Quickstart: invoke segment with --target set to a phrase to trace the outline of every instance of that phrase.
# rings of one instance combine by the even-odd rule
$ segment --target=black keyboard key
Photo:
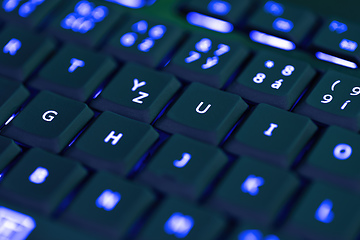
[[[191,199],[195,199],[199,198],[211,181],[212,181],[227,162],[227,157],[221,150],[210,145],[205,144],[180,135],[173,135],[161,148],[155,155],[147,166],[138,178],[145,184],[148,184],[158,189],[167,193],[172,193],[181,195]]]
[[[0,33],[0,49],[3,49],[0,52],[0,74],[19,81],[24,81],[53,50],[55,46],[54,42],[48,38],[33,33],[27,30],[13,27],[8,24]]]
[[[330,126],[316,143],[299,169],[301,173],[311,178],[324,180],[347,187],[354,190],[360,191],[360,174],[358,170],[360,167],[360,163],[358,160],[360,157],[360,138],[359,134],[350,131],[336,126]]]
[[[220,89],[234,73],[241,63],[245,60],[248,55],[248,51],[236,42],[229,42],[223,39],[201,37],[197,35],[194,35],[190,37],[178,51],[166,67],[165,70],[170,72],[182,79],[192,82],[200,82]]]
[[[136,120],[151,123],[165,106],[180,87],[182,85],[177,81],[175,77],[167,73],[157,71],[138,65],[131,63],[127,63],[122,69],[106,87],[96,99],[91,102],[90,106],[101,111],[111,111]]]
[[[82,227],[85,231],[94,233],[107,239],[121,239],[133,223],[141,217],[149,207],[153,204],[155,197],[149,190],[139,185],[127,181],[105,172],[99,172],[83,188],[70,205],[61,218],[64,222],[73,224]]]
[[[360,59],[359,55],[360,51],[360,48],[358,48],[358,44],[360,44],[360,35],[359,37],[360,26],[347,22],[337,19],[330,19],[325,22],[321,28],[317,33],[311,43],[311,47],[313,50],[323,52],[360,63]]]
[[[302,114],[320,122],[331,125],[336,125],[355,131],[360,131],[360,95],[360,89],[359,78],[354,77],[333,71],[329,71],[323,76],[317,84],[310,92],[297,106],[294,110],[294,112]]]
[[[156,126],[162,130],[172,133],[179,133],[217,146],[234,125],[247,108],[247,104],[238,96],[215,89],[198,83],[192,83],[164,116],[157,121]]]
[[[21,152],[21,148],[15,144],[13,140],[2,136],[0,136],[0,173],[17,155]]]
[[[357,235],[360,224],[360,210],[358,206],[360,199],[358,195],[355,195],[338,188],[333,188],[327,185],[320,183],[313,183],[302,197],[297,205],[291,214],[289,219],[285,225],[285,229],[290,233],[311,240],[336,240],[340,239],[345,240],[355,239]]]
[[[11,0],[3,0],[0,9],[0,14],[3,19],[10,21],[15,24],[20,24],[29,27],[37,27],[59,4],[61,0],[31,0],[27,1]]]
[[[25,239],[30,240],[65,240],[63,239],[72,240],[97,240],[101,239],[89,234],[81,231],[71,226],[63,224],[48,218],[43,217],[35,213],[28,209],[13,205],[13,203],[5,202],[1,201],[0,204],[0,227],[1,231],[0,235],[2,239],[13,240],[21,240]]]
[[[121,9],[115,5],[111,5],[111,6],[103,1],[92,0],[88,1],[76,1],[68,2],[65,7],[53,20],[50,24],[48,31],[57,37],[65,41],[70,41],[90,47],[96,46],[100,43],[119,20],[122,14]]]
[[[132,16],[128,18],[125,24],[118,30],[105,47],[104,50],[110,54],[123,61],[130,61],[137,62],[150,67],[157,67],[175,47],[181,38],[183,34],[181,30],[165,22],[150,20],[144,18]]]
[[[231,86],[230,85],[227,91],[239,94],[242,97],[256,103],[265,103],[287,110],[291,108],[305,88],[315,75],[315,72],[310,65],[305,62],[270,53],[264,51],[255,56],[246,68]]]
[[[37,148],[33,148],[26,153],[22,158],[3,178],[0,188],[2,197],[12,202],[28,207],[44,214],[51,214],[59,204],[66,196],[86,175],[86,170],[77,162],[49,153]]]
[[[287,167],[291,166],[297,156],[316,131],[317,127],[309,118],[289,112],[264,104],[259,104],[252,113],[240,127],[235,132],[225,144],[225,149],[232,153],[240,155],[245,155],[254,157],[275,163],[283,167]]]
[[[286,203],[288,202],[299,186],[299,180],[292,174],[286,171],[250,158],[241,158],[232,166],[230,171],[214,192],[209,201],[210,205],[241,219],[245,219],[268,225],[272,224]]]
[[[107,76],[115,70],[116,64],[112,59],[105,55],[93,52],[78,46],[72,45],[66,45],[50,60],[46,64],[39,73],[37,77],[29,83],[31,86],[41,90],[48,90],[79,101],[86,101],[99,85],[101,83],[105,80]]]
[[[247,24],[249,28],[258,30],[290,40],[297,44],[302,42],[314,27],[317,20],[316,16],[312,13],[306,10],[294,5],[290,5],[286,4],[286,1],[269,1],[265,0],[260,6],[257,10],[250,18]]]
[[[201,239],[214,240],[218,238],[225,225],[224,219],[220,216],[205,209],[190,204],[183,200],[172,198],[167,198],[160,206],[148,222],[140,233],[138,240],[166,240],[177,239],[196,240]]]
[[[63,97],[47,91],[43,91],[38,94],[24,109],[20,114],[13,119],[2,131],[1,134],[33,147],[39,147],[57,153],[61,151],[70,141],[84,126],[91,118],[93,116],[93,112],[88,108],[86,104]]]
[[[96,120],[71,146],[65,153],[65,155],[81,161],[85,164],[97,169],[104,169],[118,173],[123,175],[128,174],[135,165],[146,152],[155,142],[159,135],[150,125],[140,122],[109,112],[103,112]]]
[[[29,96],[30,94],[29,92],[24,86],[19,83],[2,78],[0,78],[0,125],[4,124],[6,120],[8,120],[11,115],[15,113],[15,112],[21,105]]]
[[[238,24],[242,18],[246,15],[250,5],[251,1],[249,0],[244,0],[240,1],[236,0],[225,0],[227,1],[219,0],[191,0],[193,1],[188,1],[181,7],[182,11],[185,11],[186,13],[190,12],[190,17],[193,11],[194,12],[220,19],[227,21],[233,24]],[[189,15],[186,16],[189,17]]]

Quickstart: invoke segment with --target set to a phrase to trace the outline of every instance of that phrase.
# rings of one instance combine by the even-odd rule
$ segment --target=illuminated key
[[[36,223],[32,217],[10,209],[2,206],[0,206],[0,237],[4,239],[26,239],[29,234],[35,229],[36,225]]]
[[[356,170],[360,167],[360,163],[356,160],[360,157],[360,136],[356,133],[350,131],[336,126],[329,126],[311,150],[306,159],[300,167],[299,171],[306,176],[315,179],[330,181],[331,182],[353,190],[360,191],[360,173]]]
[[[3,0],[0,9],[0,16],[6,20],[12,22],[16,24],[21,24],[28,27],[37,27],[44,19],[46,17],[56,8],[61,1],[59,0],[27,0],[23,1],[15,0]]]
[[[308,188],[291,212],[290,216],[284,227],[285,230],[290,233],[306,239],[355,239],[358,233],[358,229],[360,225],[360,209],[357,207],[360,200],[359,196],[346,191],[343,189],[337,188],[318,182],[313,182]]]
[[[235,217],[242,219],[246,219],[265,224],[271,224],[276,218],[278,214],[282,209],[284,205],[295,192],[299,186],[299,181],[295,176],[290,173],[272,166],[250,158],[242,158],[237,160],[234,166],[232,166],[230,171],[215,190],[209,202],[210,205]]]
[[[147,184],[161,191],[168,193],[172,193],[192,199],[198,199],[204,191],[208,184],[212,181],[227,162],[227,159],[225,155],[221,150],[210,145],[205,144],[180,135],[173,135],[152,158],[144,170],[143,170],[138,178],[145,184]]]
[[[76,100],[85,102],[95,90],[115,69],[116,65],[113,59],[100,53],[97,53],[81,47],[73,45],[66,45],[58,51],[56,55],[47,62],[45,66],[41,69],[36,77],[29,82],[29,85],[37,89],[44,90],[48,90],[73,99]]]
[[[159,207],[153,214],[140,233],[139,239],[146,239],[150,240],[161,239],[182,239],[193,240],[200,239],[215,240],[219,236],[225,225],[224,219],[216,213],[209,212],[209,211],[197,206],[195,206],[185,201],[174,198],[166,198]]]
[[[220,88],[224,85],[237,68],[248,55],[248,51],[236,42],[222,41],[225,39],[212,38],[196,35],[192,35],[177,52],[174,57],[165,68],[165,70],[174,74],[180,78],[190,82],[199,82],[213,87]]]
[[[227,151],[239,155],[243,155],[255,157],[261,159],[275,163],[280,166],[285,167],[290,167],[298,155],[316,131],[317,127],[309,118],[296,114],[265,104],[259,104],[242,125],[237,128],[227,141],[224,146]]]
[[[63,199],[87,174],[86,170],[78,163],[69,159],[54,155],[39,149],[35,148],[27,152],[12,170],[8,173],[4,175],[3,181],[1,187],[1,193],[4,198],[16,203],[30,207],[45,214],[50,214],[59,204]]]
[[[110,5],[104,1],[90,0],[84,0],[80,1],[74,1],[66,3],[65,7],[53,20],[47,30],[62,40],[71,41],[85,46],[93,47],[99,44],[122,15],[122,10],[117,5]]]
[[[55,45],[53,41],[49,39],[24,29],[17,28],[7,25],[0,33],[0,74],[19,81],[24,81],[38,66],[52,51]]]
[[[166,22],[161,22],[133,16],[128,18],[125,24],[117,31],[104,48],[105,51],[123,61],[132,61],[140,63],[150,67],[157,67],[160,63],[164,63],[169,59],[165,59],[169,53],[176,45],[183,35],[182,31],[171,25]]]
[[[264,0],[260,6],[254,14],[250,18],[247,24],[250,29],[258,30],[275,36],[289,40],[297,44],[303,41],[307,34],[312,30],[315,25],[317,19],[315,15],[310,12],[293,5],[287,4],[283,4],[284,1],[277,2],[279,1]]]
[[[84,229],[85,231],[100,235],[104,238],[109,239],[121,239],[128,230],[130,226],[144,214],[150,206],[154,203],[155,197],[151,191],[139,185],[120,178],[109,173],[101,172],[96,174],[87,182],[62,216],[62,220]]]
[[[360,56],[359,58],[360,49],[358,46],[360,43],[360,38],[358,34],[360,30],[360,26],[350,22],[345,22],[338,19],[328,19],[322,26],[315,36],[312,42],[310,47],[315,51],[324,53],[334,57],[338,57],[359,64],[360,62]],[[346,66],[348,66],[343,63],[331,61],[334,63]],[[329,56],[327,59],[330,60]]]

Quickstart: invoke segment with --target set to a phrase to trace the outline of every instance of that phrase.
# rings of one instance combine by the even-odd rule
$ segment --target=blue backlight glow
[[[225,15],[229,13],[231,9],[231,4],[225,1],[219,0],[212,0],[208,5],[208,9],[211,13],[219,15]]]
[[[128,33],[124,34],[120,39],[120,42],[123,46],[128,47],[130,47],[135,44],[137,38],[137,34],[133,33]]]
[[[261,231],[255,229],[251,229],[249,230],[245,230],[238,235],[238,240],[279,240],[281,239],[274,235],[268,235],[263,237],[263,235]]]
[[[339,45],[341,49],[348,51],[353,52],[357,49],[358,45],[357,42],[352,41],[347,39],[343,39],[340,43]]]
[[[132,30],[139,33],[144,34],[147,32],[148,27],[148,23],[144,20],[140,21],[132,25]]]
[[[31,183],[39,184],[43,183],[46,179],[48,177],[49,173],[47,169],[42,167],[37,167],[34,172],[29,176],[29,181],[33,182]]]
[[[192,217],[183,215],[183,214],[177,212],[177,213],[172,214],[165,224],[164,227],[165,232],[170,235],[173,235],[178,238],[182,238],[186,237],[192,228],[194,224],[194,221]]]
[[[41,4],[46,0],[31,0],[27,2],[20,6],[19,11],[19,15],[24,18],[29,16],[36,8],[36,7]]]
[[[135,9],[144,7],[144,6],[148,5],[152,5],[157,0],[147,0],[149,1],[143,0],[107,0],[105,1],[114,3],[131,8],[135,8]]]
[[[281,18],[277,18],[273,23],[273,28],[276,30],[284,32],[289,32],[293,29],[294,25],[293,25],[292,21],[285,19]]]
[[[95,24],[104,20],[104,19],[108,14],[108,9],[104,6],[99,6],[94,9],[94,4],[87,1],[79,1],[74,8],[74,12],[69,14],[62,20],[60,25],[65,29],[70,29],[76,32],[82,33],[82,34],[86,33],[95,27]]]
[[[283,14],[284,10],[284,8],[282,4],[274,2],[275,1],[268,1],[264,6],[264,11],[271,14],[275,16],[281,16]]]
[[[294,50],[296,47],[296,46],[293,42],[280,38],[270,35],[257,31],[251,31],[249,35],[251,40],[252,40],[255,42],[281,49],[288,51]]]
[[[327,199],[323,201],[318,208],[315,213],[315,219],[324,223],[331,223],[334,217],[334,213],[332,212],[333,204],[331,200]]]
[[[241,190],[245,193],[249,193],[250,195],[255,196],[258,194],[259,190],[258,188],[264,184],[264,179],[261,177],[257,177],[253,175],[249,175],[246,180],[245,180],[241,186]]]
[[[9,240],[21,240],[26,239],[29,234],[35,229],[36,225],[36,224],[33,218],[29,216],[2,206],[0,206],[0,239]]]
[[[166,31],[166,27],[163,25],[159,25],[152,27],[149,31],[149,36],[153,39],[155,40],[160,39],[163,37]]]
[[[347,25],[345,24],[334,20],[334,21],[331,22],[329,26],[330,31],[337,32],[339,34],[346,32],[348,29]]]
[[[231,23],[218,19],[194,12],[189,12],[186,17],[188,22],[193,25],[215,31],[223,33],[228,33],[232,32],[234,27]]]
[[[20,43],[22,42],[17,39],[14,38],[12,39],[5,45],[3,49],[3,53],[7,54],[7,53],[13,56],[14,55],[16,54],[19,49],[20,49],[22,44]]]
[[[118,192],[114,192],[110,190],[106,190],[102,192],[102,194],[97,198],[96,203],[96,205],[98,208],[102,208],[107,211],[110,211],[115,208],[116,204],[117,205],[121,198],[121,196]]]
[[[195,44],[196,51],[197,50],[200,52],[206,53],[207,52],[210,50],[211,50],[212,46],[212,42],[211,40],[207,38],[204,38],[202,39],[198,42]]]
[[[318,52],[314,55],[320,60],[324,60],[323,61],[329,62],[346,67],[354,69],[358,68],[358,66],[353,62],[343,59],[336,57],[322,52]]]
[[[16,114],[13,114],[5,123],[5,125],[7,125],[15,118]]]
[[[334,157],[340,160],[344,160],[348,159],[351,155],[352,153],[352,149],[350,145],[346,144],[339,144],[337,145],[336,145],[333,151],[333,153]]]
[[[2,7],[6,12],[10,12],[14,10],[18,5],[20,1],[21,0],[5,0],[4,2],[3,0]]]

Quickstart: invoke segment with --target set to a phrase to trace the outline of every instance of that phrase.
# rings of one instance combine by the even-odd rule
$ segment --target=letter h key
[[[109,142],[112,139],[111,143],[112,145],[116,145],[123,136],[122,132],[121,134],[120,132],[119,134],[115,136],[115,131],[111,131],[108,135],[104,140],[105,143]]]

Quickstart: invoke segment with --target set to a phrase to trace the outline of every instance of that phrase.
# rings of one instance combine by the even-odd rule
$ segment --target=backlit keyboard
[[[360,85],[359,24],[333,16],[326,16],[285,0],[53,0],[1,0],[0,15],[0,240],[90,240],[95,239],[141,240],[360,240],[360,163]]]

